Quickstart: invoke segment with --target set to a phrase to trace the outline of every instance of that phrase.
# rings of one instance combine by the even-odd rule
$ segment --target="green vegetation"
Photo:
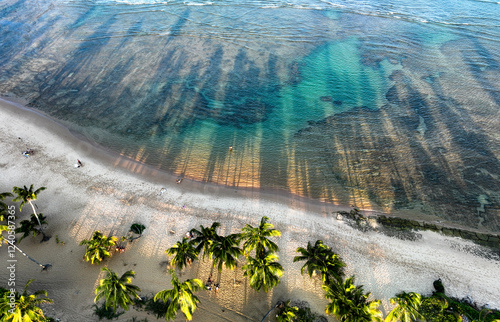
[[[181,240],[183,241],[178,241],[175,245],[165,251],[169,256],[173,256],[170,262],[171,265],[181,270],[191,264],[195,260],[197,259],[198,253],[196,249],[194,248],[194,244],[185,237]]]
[[[38,223],[43,224],[41,225],[47,224],[46,219],[45,221],[46,217],[41,213],[39,213],[38,218],[33,214],[32,213],[30,220],[24,220],[20,222],[20,226],[14,230],[16,233],[20,233],[24,234],[16,241],[19,243],[25,238],[31,235],[34,237],[41,233],[44,237],[45,236],[44,232],[38,227]]]
[[[207,256],[211,258],[211,250],[214,243],[220,240],[221,236],[218,235],[216,230],[221,224],[217,222],[214,222],[211,227],[206,228],[200,224],[200,230],[191,229],[190,233],[196,236],[193,240],[193,244],[196,245],[196,251],[199,253],[203,251],[203,261]]]
[[[272,250],[265,253],[257,253],[255,258],[248,256],[247,259],[247,264],[243,266],[244,276],[249,276],[249,285],[258,292],[262,289],[267,293],[272,288],[279,284],[279,280],[282,276],[284,271],[282,266],[278,262],[278,256]]]
[[[215,241],[212,246],[210,252],[214,261],[213,262],[213,267],[217,267],[218,271],[222,272],[223,265],[224,266],[231,270],[237,267],[237,262],[238,258],[243,252],[239,247],[239,234],[233,234],[226,236],[222,237]]]
[[[135,272],[131,270],[127,271],[120,277],[113,271],[105,267],[102,271],[106,272],[106,277],[100,280],[99,285],[95,290],[96,296],[93,302],[97,303],[101,299],[105,299],[105,308],[112,308],[115,314],[118,306],[119,306],[126,311],[129,309],[129,305],[133,303],[133,299],[139,298],[137,292],[140,292],[140,288],[131,284],[132,278],[135,277]]]
[[[86,251],[84,255],[84,260],[89,261],[93,264],[100,264],[102,260],[106,258],[111,256],[110,251],[109,253],[110,248],[115,246],[117,238],[113,236],[107,237],[98,231],[95,231],[91,239],[89,240],[81,240],[80,245],[87,245]]]
[[[384,322],[398,322],[396,321],[406,322],[415,321],[423,318],[420,312],[419,313],[422,301],[421,295],[413,292],[408,293],[402,292],[389,300],[392,305],[397,305],[390,312],[385,319]]]
[[[212,266],[222,273],[224,267],[233,270],[238,266],[240,257],[244,256],[243,274],[247,279],[250,287],[257,291],[263,290],[267,292],[279,284],[284,271],[278,260],[279,246],[270,238],[282,236],[280,232],[269,222],[269,218],[264,216],[257,227],[246,224],[239,233],[222,236],[216,232],[220,225],[217,221],[209,227],[200,226],[199,230],[191,228],[192,239],[184,238],[165,251],[171,258],[170,264],[181,270],[197,259],[200,253],[213,260]],[[119,276],[109,268],[102,268],[106,274],[95,290],[95,314],[100,318],[115,319],[125,312],[117,312],[120,308],[127,311],[132,304],[137,310],[142,308],[160,318],[174,321],[180,309],[187,320],[191,320],[200,302],[195,293],[205,288],[201,279],[191,279],[181,282],[174,271],[170,269],[172,289],[162,290],[151,298],[139,296],[140,288],[130,283],[136,274],[130,270]],[[354,284],[355,276],[344,279],[345,262],[329,247],[318,239],[314,244],[308,242],[306,248],[298,247],[294,262],[304,262],[301,271],[302,275],[305,270],[310,278],[320,278],[325,297],[330,301],[324,311],[342,322],[358,322],[383,321],[379,308],[380,300],[370,298],[370,293],[364,291],[363,286]],[[467,320],[473,322],[500,322],[500,312],[474,306],[470,301],[456,299],[447,296],[441,279],[433,282],[434,293],[425,296],[412,292],[401,292],[389,300],[394,306],[383,322],[424,321],[450,322]],[[0,288],[0,321],[35,321],[48,322],[54,319],[45,317],[40,305],[53,302],[44,290],[28,294],[29,280],[21,294]],[[32,185],[24,188],[14,187],[12,191],[18,195],[11,201],[20,201],[20,210],[24,204],[29,203],[33,210],[30,220],[22,220],[14,232],[22,234],[18,242],[31,235],[43,234],[42,225],[47,223],[42,213],[37,214],[32,202],[45,187],[34,190]],[[110,250],[115,248],[117,237],[108,237],[96,230],[90,240],[82,240],[80,244],[86,246],[84,259],[94,264],[98,264],[111,255]],[[289,300],[278,304],[269,311],[276,309],[276,320],[281,322],[324,321],[325,317],[312,313],[308,305],[291,305]],[[12,193],[0,193],[0,238],[46,270],[51,264],[43,265],[30,257],[1,233],[14,229],[5,224],[12,207],[3,202],[8,197],[13,197]],[[141,224],[135,223],[130,226],[130,232],[139,236],[127,238],[130,242],[141,237],[146,227]],[[15,301],[15,310],[11,311],[12,293]],[[63,243],[56,235],[56,243]]]
[[[47,292],[43,290],[36,291],[32,294],[28,293],[28,286],[34,281],[31,278],[26,284],[22,293],[20,294],[17,292],[12,293],[8,290],[2,289],[0,294],[1,298],[0,305],[0,320],[6,322],[37,321],[44,322],[48,319],[44,315],[42,310],[39,305],[47,303],[52,303],[51,299],[47,298]],[[11,306],[11,298],[12,294],[14,299],[13,304],[15,305]]]
[[[377,309],[381,302],[378,300],[367,301],[370,293],[365,294],[362,286],[354,286],[354,276],[348,278],[342,283],[331,282],[323,285],[323,289],[325,290],[327,299],[331,300],[326,309],[326,313],[333,315],[341,322],[357,321],[361,322],[382,321],[382,313]]]
[[[165,315],[166,320],[174,320],[178,310],[180,309],[188,320],[192,320],[192,315],[200,301],[193,293],[204,288],[203,282],[199,279],[189,279],[181,283],[173,270],[170,269],[172,289],[163,290],[157,293],[154,298],[155,301],[161,300],[164,303],[169,304]]]
[[[279,310],[277,314],[276,315],[276,320],[279,322],[290,322],[294,321],[297,317],[297,315],[299,312],[299,308],[295,306],[291,306],[290,304],[290,300],[287,301],[282,303],[281,304],[278,308]]]
[[[242,229],[241,239],[245,240],[243,245],[243,249],[246,257],[255,249],[257,257],[262,257],[261,255],[266,252],[266,249],[270,251],[275,252],[279,250],[278,246],[274,242],[269,239],[269,237],[277,237],[281,236],[281,232],[275,229],[273,225],[268,222],[269,218],[264,216],[261,220],[259,227],[254,227],[248,224]]]
[[[293,262],[302,261],[306,261],[301,270],[301,274],[306,268],[309,276],[312,277],[315,272],[320,272],[323,283],[326,283],[333,279],[334,282],[340,282],[344,276],[343,269],[346,265],[341,260],[339,256],[332,251],[328,246],[324,245],[321,240],[316,240],[314,247],[308,242],[307,248],[298,247],[297,252],[302,255],[294,257]]]
[[[23,206],[27,203],[31,206],[34,216],[35,216],[40,227],[40,230],[43,235],[43,230],[42,225],[39,219],[34,206],[32,202],[33,201],[37,200],[38,194],[42,191],[46,189],[46,187],[41,187],[33,191],[33,184],[28,188],[25,186],[22,188],[14,186],[12,192],[17,196],[11,200],[15,202],[20,201],[19,210],[21,211]]]

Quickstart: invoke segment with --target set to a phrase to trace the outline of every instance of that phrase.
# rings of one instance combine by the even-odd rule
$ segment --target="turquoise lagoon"
[[[373,0],[218,1],[4,0],[0,4],[0,95],[26,98],[30,106],[51,116],[98,145],[179,176],[238,188],[273,189],[321,201],[395,213],[406,211],[440,217],[451,222],[500,232],[500,41],[500,4],[494,1],[464,0],[377,1]]]

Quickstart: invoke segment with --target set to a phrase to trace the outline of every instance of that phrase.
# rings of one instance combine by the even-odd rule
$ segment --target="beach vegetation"
[[[93,264],[99,264],[106,258],[111,256],[110,249],[116,245],[117,238],[113,236],[108,237],[104,235],[98,231],[95,231],[91,239],[87,240],[87,239],[81,241],[79,245],[84,245],[87,247],[85,253],[83,257],[85,261],[89,262],[89,261]]]
[[[171,277],[171,281],[172,289],[163,290],[157,293],[154,297],[154,301],[161,301],[168,305],[165,315],[166,320],[174,320],[179,309],[181,310],[187,320],[192,320],[194,311],[195,311],[200,301],[194,293],[204,288],[203,282],[199,279],[189,279],[183,282],[180,281],[173,270],[169,270]]]
[[[212,246],[210,250],[213,260],[213,267],[217,267],[220,274],[224,266],[229,269],[232,270],[237,267],[238,257],[243,254],[243,252],[239,245],[240,234],[231,234],[230,235],[222,237],[215,241]]]
[[[26,321],[37,321],[44,322],[48,319],[44,315],[43,311],[39,306],[43,304],[54,303],[51,299],[47,298],[47,292],[44,290],[39,290],[29,294],[28,289],[29,285],[35,280],[30,279],[26,284],[22,293],[17,292],[11,293],[11,291],[3,289],[0,299],[0,315],[1,321],[9,322]],[[10,303],[14,303],[13,307]],[[15,299],[12,302],[11,298]]]
[[[139,235],[135,237],[130,237],[129,240],[131,242],[138,238],[142,237],[143,233],[146,228],[144,225],[137,223],[135,223],[131,225],[129,232]]]
[[[276,318],[277,322],[289,322],[296,321],[297,315],[299,311],[299,309],[297,306],[293,306],[290,304],[291,300],[286,300],[288,301],[283,302],[282,301],[278,307],[278,313],[277,311]]]
[[[444,297],[438,296],[431,296],[429,297],[425,297],[422,299],[422,303],[420,312],[425,320],[429,321],[444,322],[458,322],[463,320],[458,313],[453,311],[449,304],[448,300]]]
[[[327,283],[332,279],[337,282],[341,282],[344,275],[343,269],[346,265],[337,254],[332,251],[328,246],[323,244],[322,240],[317,240],[313,246],[309,241],[306,248],[301,247],[297,248],[297,252],[301,254],[294,257],[293,262],[301,261],[305,261],[305,262],[301,269],[302,274],[306,269],[310,279],[316,272],[320,272],[323,283]]]
[[[401,292],[394,297],[389,300],[392,305],[396,305],[389,313],[383,322],[398,322],[396,321],[407,322],[422,320],[422,316],[419,311],[420,309],[422,299],[420,294],[413,292],[405,293],[407,292]]]
[[[263,290],[267,292],[274,287],[279,284],[279,283],[284,271],[283,267],[278,262],[278,256],[272,250],[265,253],[257,252],[255,258],[251,257],[252,256],[247,257],[247,264],[242,267],[245,276],[249,277],[249,285],[257,291]]]
[[[105,308],[111,308],[115,314],[118,307],[120,307],[126,311],[129,309],[129,305],[133,304],[133,300],[139,298],[138,292],[140,292],[140,288],[130,283],[135,276],[135,272],[131,270],[127,271],[119,277],[115,272],[105,267],[101,270],[107,273],[106,274],[105,278],[101,279],[95,291],[96,296],[94,300],[96,304],[101,299],[105,299]]]
[[[185,237],[181,240],[183,241],[178,241],[175,245],[166,250],[167,255],[172,256],[170,263],[170,265],[176,267],[180,270],[189,265],[195,260],[197,259],[198,253],[193,244],[194,243]]]
[[[194,229],[196,228],[191,229],[190,233],[194,235],[193,243],[196,247],[196,249],[199,253],[203,252],[203,261],[207,257],[211,257],[211,248],[213,244],[221,238],[217,233],[217,229],[221,224],[215,221],[210,227],[205,227],[200,224],[200,230]]]
[[[275,243],[268,238],[273,237],[277,237],[281,236],[281,232],[274,228],[274,226],[268,222],[270,218],[263,216],[260,223],[258,227],[254,227],[248,224],[242,228],[241,239],[245,240],[243,244],[243,250],[246,257],[255,249],[257,256],[265,253],[266,249],[270,251],[277,252],[279,249],[276,243]]]
[[[326,308],[326,313],[335,316],[339,322],[347,322],[354,321],[361,322],[382,321],[382,313],[378,308],[380,304],[380,300],[368,300],[370,293],[364,293],[363,286],[358,286],[354,285],[354,276],[351,276],[343,282],[330,282],[322,286],[326,294],[326,298],[331,301]]]
[[[142,236],[143,231],[147,228],[144,225],[136,223],[133,223],[130,228],[130,232],[137,234],[140,236]]]
[[[15,202],[20,202],[19,209],[21,212],[23,207],[27,202],[30,205],[40,227],[40,231],[43,233],[42,225],[36,212],[35,205],[34,207],[33,201],[37,200],[38,194],[42,191],[46,189],[46,187],[41,187],[33,191],[33,184],[28,188],[25,186],[22,188],[15,186],[12,191],[16,196],[11,200]],[[47,240],[44,235],[43,241]]]
[[[45,236],[44,232],[39,229],[38,222],[39,222],[43,225],[47,225],[46,217],[41,213],[39,214],[37,219],[34,214],[31,215],[30,220],[24,220],[20,222],[20,226],[15,229],[15,233],[20,234],[24,234],[16,241],[19,243],[25,238],[31,235],[35,237],[39,234],[43,234],[41,235]]]

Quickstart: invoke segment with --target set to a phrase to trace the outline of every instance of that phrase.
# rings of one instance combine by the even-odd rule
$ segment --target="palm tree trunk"
[[[33,212],[33,213],[35,216],[40,227],[40,231],[42,232],[43,235],[43,231],[42,226],[39,219],[34,206],[32,202],[30,201],[32,200],[28,200],[29,203],[32,208]]]
[[[47,241],[51,238],[49,237],[51,236],[47,237],[43,230],[41,223],[37,214],[34,206],[30,199],[29,201],[28,201],[31,207],[32,207],[33,213],[35,216],[40,227],[40,232],[42,235],[42,240],[41,242]]]
[[[42,270],[45,270],[51,266],[53,265],[49,264],[42,264],[34,259],[32,258],[23,251],[18,247],[11,241],[7,239],[5,239],[7,242],[17,250],[23,254],[26,257],[37,264],[41,267],[42,267]]]
[[[261,321],[262,322],[264,322],[268,315],[283,302],[279,301],[278,301],[276,305],[271,308],[266,314]]]

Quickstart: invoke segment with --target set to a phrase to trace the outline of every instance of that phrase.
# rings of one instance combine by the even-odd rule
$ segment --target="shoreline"
[[[63,137],[71,143],[74,149],[82,154],[106,164],[111,164],[140,179],[147,179],[147,181],[172,186],[178,176],[163,170],[122,155],[103,146],[90,141],[83,135],[68,128],[61,122],[38,110],[26,106],[28,102],[21,98],[0,96],[0,103],[3,108],[8,108],[11,113],[18,113],[57,135]],[[186,190],[201,193],[211,193],[222,194],[229,197],[236,196],[232,194],[237,192],[239,197],[250,198],[275,202],[302,210],[306,210],[333,216],[338,212],[347,212],[358,207],[343,205],[312,199],[279,189],[269,188],[234,187],[208,182],[199,181],[188,178],[183,178],[182,185]],[[413,210],[403,209],[395,213],[389,213],[377,210],[365,209],[360,209],[362,214],[366,216],[383,216],[391,218],[400,218],[406,220],[415,220],[421,223],[433,224],[442,228],[460,229],[474,233],[499,234],[488,230],[468,227],[456,222],[447,221],[442,218],[432,215],[426,215]]]
[[[136,279],[132,282],[143,290],[142,295],[152,294],[170,286],[165,271],[166,249],[182,238],[187,230],[217,221],[221,222],[221,235],[236,232],[246,224],[257,225],[262,216],[268,216],[272,224],[283,233],[278,240],[280,261],[286,271],[280,285],[267,294],[249,289],[240,269],[233,271],[223,271],[220,277],[223,287],[217,296],[212,293],[200,294],[201,304],[194,316],[195,321],[199,319],[237,321],[260,320],[271,306],[279,300],[306,300],[314,312],[323,314],[327,302],[318,282],[300,274],[300,263],[292,263],[296,248],[321,239],[343,258],[347,265],[346,275],[356,274],[356,282],[381,300],[386,314],[389,308],[388,299],[400,291],[413,291],[428,295],[432,290],[432,281],[441,277],[449,295],[460,298],[470,296],[478,303],[500,309],[500,282],[494,277],[500,275],[500,261],[482,256],[487,250],[468,241],[427,231],[421,231],[422,238],[416,241],[401,240],[373,232],[360,232],[333,216],[334,211],[349,211],[351,207],[332,206],[268,192],[229,188],[185,179],[180,185],[175,183],[176,177],[119,155],[113,155],[77,138],[67,129],[54,120],[0,99],[1,131],[4,154],[0,155],[1,191],[10,191],[13,186],[31,185],[48,187],[39,196],[36,204],[48,221],[47,233],[53,237],[42,245],[37,238],[26,238],[19,246],[30,255],[43,262],[49,262],[54,266],[47,272],[39,272],[39,268],[18,253],[19,289],[29,278],[35,278],[31,290],[46,289],[55,304],[47,307],[47,315],[66,321],[76,317],[83,321],[95,321],[97,317],[92,316],[93,290],[101,275],[100,268],[106,266],[120,274],[129,269],[136,270]],[[125,254],[115,254],[100,266],[93,266],[81,260],[85,249],[77,244],[96,230],[119,237],[124,235],[134,221],[146,225],[144,236],[128,246]],[[191,268],[183,270],[181,279],[197,277],[206,280],[210,271],[209,262],[196,262]],[[130,320],[133,316],[153,318],[131,310],[122,317]],[[35,154],[27,159],[20,154],[27,147],[35,149]],[[18,220],[26,219],[30,209],[24,208]],[[77,158],[85,165],[81,168],[72,167]],[[163,196],[158,193],[163,186],[168,190]],[[1,258],[5,260],[6,250],[0,250]],[[65,245],[55,243],[56,235]],[[180,313],[177,320],[183,320]]]

